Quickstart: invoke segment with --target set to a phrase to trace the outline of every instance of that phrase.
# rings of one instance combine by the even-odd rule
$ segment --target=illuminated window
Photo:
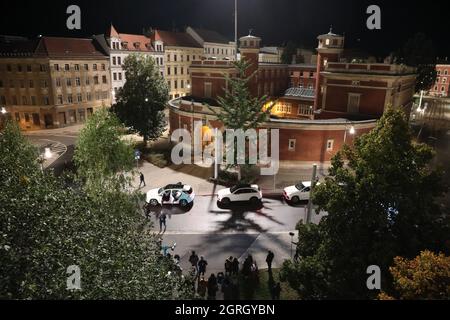
[[[326,39],[325,44],[328,46],[330,43],[330,39]]]
[[[288,148],[289,151],[295,151],[296,145],[296,139],[289,139]]]
[[[277,104],[277,109],[276,107],[277,112],[284,113],[291,113],[292,109],[292,105],[289,103],[281,103]]]

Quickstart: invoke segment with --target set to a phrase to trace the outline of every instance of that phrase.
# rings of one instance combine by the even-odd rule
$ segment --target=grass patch
[[[262,300],[272,300],[271,294],[269,288],[269,279],[270,279],[268,270],[259,270],[259,285],[257,285],[253,291],[249,285],[248,281],[245,281],[242,275],[238,276],[240,277],[239,284],[240,282],[241,299]],[[280,282],[279,277],[280,269],[272,269],[273,281],[281,283],[281,289],[280,300],[300,300],[299,296],[295,290],[291,288],[287,282]]]
[[[142,142],[135,143],[134,148],[139,150],[142,154],[141,158],[146,161],[160,168],[163,168],[171,165],[171,146],[169,142],[163,139],[157,141],[146,145]]]

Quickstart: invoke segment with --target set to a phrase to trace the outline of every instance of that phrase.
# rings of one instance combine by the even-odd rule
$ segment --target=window
[[[47,80],[41,80],[41,87],[44,88],[48,88],[48,84]]]
[[[105,84],[107,83],[107,79],[106,75],[103,75],[102,78],[102,83]]]
[[[65,64],[65,71],[69,71],[70,67],[69,64]]]
[[[205,82],[204,85],[204,96],[207,98],[211,98],[212,84],[208,82]]]
[[[182,89],[184,88],[184,80],[181,80],[180,83],[181,90]]]
[[[120,71],[118,74],[118,78],[121,82],[122,78],[122,74]]]
[[[117,73],[113,73],[113,80],[116,81],[117,79]]]
[[[57,87],[61,87],[61,79],[60,78],[56,78],[56,81],[55,82]]]
[[[17,122],[20,122],[20,114],[17,112],[15,112],[15,118]]]
[[[177,80],[174,80],[174,89],[178,89],[178,84]]]
[[[2,105],[6,105],[6,97],[4,96],[0,96],[0,102]]]
[[[40,67],[40,71],[42,72],[46,72],[47,70],[47,65],[41,64]]]
[[[170,75],[171,74],[170,69],[170,67],[167,67],[167,75]]]
[[[80,68],[79,64],[75,64],[74,69],[75,67],[75,71],[79,71],[80,69]]]
[[[184,69],[182,66],[180,69],[181,75],[185,74],[184,73]]]
[[[69,103],[73,103],[73,99],[72,94],[69,94],[67,97],[67,102]]]
[[[44,105],[50,105],[49,97],[48,96],[44,96],[43,99]]]
[[[62,105],[63,103],[63,96],[62,95],[58,95],[57,99],[58,103],[58,104]]]
[[[277,112],[284,113],[291,113],[292,109],[292,105],[289,103],[281,103],[277,104],[277,109],[276,107]]]
[[[113,57],[112,60],[112,64],[115,65],[116,65],[117,61],[116,57]]]
[[[27,65],[27,72],[32,72],[32,66],[31,65]]]
[[[177,67],[174,67],[174,75],[177,75]]]
[[[26,96],[22,96],[22,103],[23,105],[27,105],[28,104],[27,97]]]
[[[24,114],[25,118],[25,122],[30,122],[30,120],[29,113],[26,113]]]
[[[20,86],[21,88],[25,88],[24,80],[20,80]]]
[[[91,101],[92,100],[92,96],[90,92],[88,92],[86,93],[87,101]]]
[[[291,151],[295,151],[296,145],[296,139],[289,139],[288,146],[288,150]]]
[[[81,103],[82,101],[82,95],[83,94],[79,93],[77,95],[77,102]]]
[[[298,111],[298,115],[304,115],[308,116],[313,115],[313,106],[311,105],[299,105]]]
[[[81,80],[78,76],[76,79],[76,86],[81,86]]]
[[[443,79],[442,83],[446,83],[447,82],[447,78],[443,78],[442,81]]]
[[[95,85],[99,84],[99,77],[98,76],[94,76],[94,83]]]
[[[18,97],[14,96],[12,98],[12,104],[14,105],[18,105],[17,98]]]
[[[10,64],[8,64],[7,67],[7,71],[10,72],[12,71],[12,68]]]
[[[121,57],[117,57],[117,63],[118,65],[122,65]]]
[[[10,84],[9,82],[10,85],[10,88],[14,88],[14,80],[10,80]]]
[[[446,70],[448,69],[444,70],[444,75],[448,75],[448,70]]]
[[[436,83],[439,83],[440,79],[438,76],[436,79]]]
[[[358,113],[359,111],[360,98],[360,94],[350,93],[348,95],[348,100],[347,111],[350,113]]]
[[[0,88],[3,88],[3,82],[4,81],[0,80]]]
[[[86,77],[85,82],[86,80],[86,85],[90,85],[90,78],[88,77]]]
[[[72,86],[72,83],[71,78],[67,78],[66,81],[66,86],[68,87]]]
[[[441,92],[445,92],[445,86],[442,86],[441,88]]]
[[[330,39],[326,39],[325,44],[328,46],[330,43]]]
[[[178,55],[174,54],[174,62],[178,61],[177,60],[177,56]]]
[[[20,72],[22,72],[22,65],[19,64],[17,67],[17,71]]]
[[[106,70],[106,65],[105,64],[101,64],[101,70],[104,71]]]
[[[97,64],[93,64],[93,70],[96,71],[97,71]]]
[[[54,70],[56,71],[60,71],[59,64],[54,64]]]
[[[326,144],[327,151],[333,151],[334,144],[334,140],[330,139],[331,140],[327,140],[327,146]]]
[[[32,105],[36,105],[36,97],[35,96],[31,96],[31,103]]]
[[[87,71],[89,70],[89,65],[88,64],[84,64],[84,70]]]
[[[190,56],[188,55],[186,57],[188,63],[190,60]]]

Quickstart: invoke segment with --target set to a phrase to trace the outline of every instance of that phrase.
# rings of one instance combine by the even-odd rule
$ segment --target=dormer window
[[[135,42],[134,45],[135,49],[140,49],[140,43],[139,42]]]
[[[126,42],[122,42],[122,46],[124,49],[128,49],[128,43]]]
[[[326,39],[325,43],[327,46],[330,45],[330,39]]]

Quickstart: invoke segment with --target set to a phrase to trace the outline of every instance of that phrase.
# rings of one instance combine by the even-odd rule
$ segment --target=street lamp
[[[347,120],[345,128],[344,139],[344,144],[346,143],[347,133],[347,131],[349,131],[350,136],[351,135],[354,135],[356,132],[356,130],[354,126],[352,124],[351,127],[348,129],[347,128],[347,124],[348,122],[352,123],[348,120]]]
[[[4,115],[8,112],[7,111],[5,107],[2,107],[0,112]]]

